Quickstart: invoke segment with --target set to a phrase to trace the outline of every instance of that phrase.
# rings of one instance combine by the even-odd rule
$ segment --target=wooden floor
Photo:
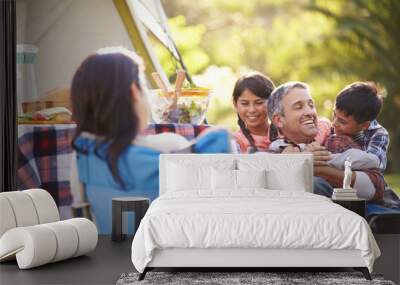
[[[4,263],[0,263],[0,285],[17,284],[115,284],[122,273],[135,271],[130,258],[132,238],[128,238],[123,242],[111,242],[111,236],[99,236],[99,241],[95,251],[87,255],[55,263],[45,265],[36,268],[25,270],[19,270],[16,261]]]

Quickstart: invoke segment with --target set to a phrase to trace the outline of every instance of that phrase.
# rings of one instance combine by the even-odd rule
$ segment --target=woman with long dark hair
[[[91,206],[100,233],[111,233],[111,198],[121,196],[143,196],[148,197],[152,200],[158,196],[159,186],[159,155],[163,151],[148,142],[157,142],[160,146],[165,135],[154,135],[153,140],[137,135],[147,127],[149,111],[146,99],[141,60],[137,55],[123,48],[105,48],[87,57],[78,68],[72,80],[71,95],[73,117],[77,124],[76,135],[73,141],[73,146],[77,153],[77,159],[79,179],[85,186],[86,194]],[[200,153],[207,153],[230,152],[231,148],[229,133],[225,130],[220,129],[203,136],[196,144],[191,146],[192,151]],[[176,151],[181,147],[176,143]]]
[[[267,100],[271,93],[275,87],[271,79],[260,73],[254,72],[238,79],[235,85],[233,93],[233,102],[238,118],[238,124],[240,129],[235,135],[236,141],[240,148],[240,152],[244,153],[248,152],[265,151],[268,149],[270,143],[269,136],[269,126],[267,110]]]

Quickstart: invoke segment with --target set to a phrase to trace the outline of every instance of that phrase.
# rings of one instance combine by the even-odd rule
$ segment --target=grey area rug
[[[132,273],[122,274],[116,284],[119,285],[127,285],[138,284],[142,285],[149,284],[155,284],[159,285],[168,284],[176,285],[191,284],[216,284],[228,285],[235,284],[283,284],[287,285],[308,284],[321,284],[336,285],[353,284],[396,285],[393,282],[385,280],[380,276],[372,275],[373,281],[366,280],[362,274],[358,272],[269,272],[148,272],[144,280],[138,281],[139,273]]]

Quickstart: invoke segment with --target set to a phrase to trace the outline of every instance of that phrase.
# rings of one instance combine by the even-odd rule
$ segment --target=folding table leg
[[[112,201],[112,240],[115,241],[120,241],[124,240],[124,237],[122,231],[122,205],[123,204],[118,201]]]

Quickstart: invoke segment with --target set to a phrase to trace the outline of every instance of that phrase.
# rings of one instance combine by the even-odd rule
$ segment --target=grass
[[[385,174],[385,180],[392,189],[400,196],[400,173],[397,173],[393,174]]]

